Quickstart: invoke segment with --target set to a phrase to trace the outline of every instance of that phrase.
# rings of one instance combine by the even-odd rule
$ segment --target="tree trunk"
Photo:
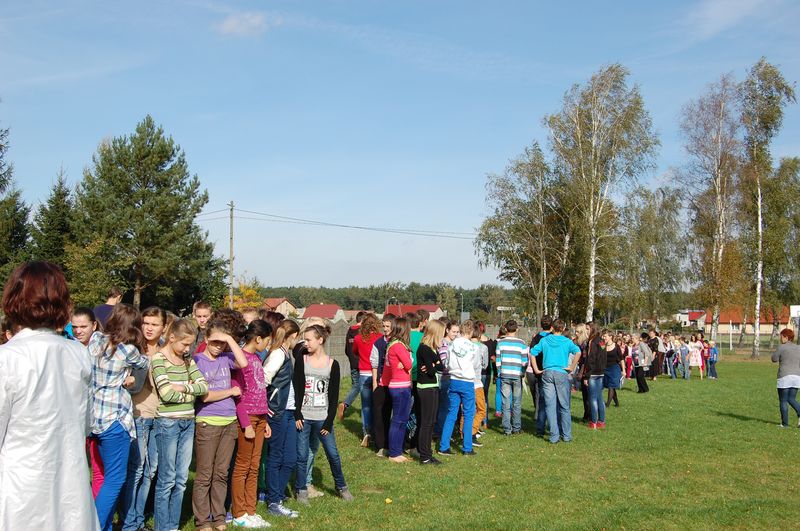
[[[560,310],[560,301],[561,297],[564,273],[569,254],[571,237],[571,232],[568,230],[564,236],[564,241],[562,247],[562,252],[559,258],[560,263],[559,266],[558,289],[554,303],[553,314],[554,319],[558,318]]]
[[[740,333],[737,347],[742,347],[743,343],[746,333],[747,313],[745,312],[743,316],[743,322],[740,331]]]
[[[716,341],[719,324],[720,310],[720,304],[718,300],[714,304],[712,312],[711,340]]]
[[[138,266],[135,269],[135,281],[134,290],[133,305],[137,310],[140,308],[141,298],[141,293],[142,289],[141,278]]]
[[[779,324],[777,321],[773,320],[772,332],[770,336],[769,347],[767,347],[771,350],[773,348],[776,337],[777,339]],[[774,313],[773,313],[773,318],[778,314]],[[773,312],[775,311],[773,308]]]
[[[754,319],[754,337],[753,348],[751,357],[756,360],[759,356],[760,340],[761,290],[762,292],[763,260],[762,252],[763,244],[762,202],[762,194],[760,178],[756,170],[757,206],[757,256],[756,279],[755,296]]]
[[[595,293],[596,260],[597,256],[597,248],[596,229],[593,225],[590,230],[590,242],[589,267],[589,274],[588,299],[586,315],[586,322],[589,322],[593,320]]]

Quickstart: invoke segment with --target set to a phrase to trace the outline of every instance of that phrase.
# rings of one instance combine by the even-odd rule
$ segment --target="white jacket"
[[[474,382],[475,376],[475,369],[474,367],[475,359],[479,354],[477,347],[472,341],[463,337],[457,337],[450,346],[448,350],[447,363],[447,368],[450,375],[451,379]]]
[[[7,344],[0,346],[0,529],[16,531],[70,529],[91,531],[100,529],[91,490],[85,451],[85,441],[91,426],[91,380],[92,366],[88,350],[79,342],[66,339],[49,330],[22,329]]]

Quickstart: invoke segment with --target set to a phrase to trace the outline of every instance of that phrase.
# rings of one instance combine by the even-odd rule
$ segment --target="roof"
[[[401,316],[406,313],[414,313],[421,309],[426,310],[431,313],[434,313],[441,310],[439,306],[435,304],[421,305],[409,305],[394,304],[386,306],[385,313],[390,313],[397,316]]]
[[[269,307],[267,308],[274,310],[283,302],[288,300],[285,298],[266,298],[264,301],[264,306]]]
[[[721,310],[719,320],[721,324],[731,323],[742,324],[744,319],[744,309],[740,306],[735,306]],[[775,321],[771,308],[762,308],[760,320],[760,324],[771,324]],[[790,313],[788,305],[781,308],[776,320],[780,324],[787,324],[790,319]],[[713,315],[712,310],[706,312],[709,324]],[[747,318],[748,323],[753,323],[752,313],[751,309]]]
[[[306,319],[310,317],[318,317],[330,320],[333,320],[336,316],[337,312],[342,310],[341,307],[335,304],[312,304],[307,306],[303,314],[303,318]]]
[[[702,311],[689,311],[688,314],[688,320],[690,321],[694,321],[699,319],[706,315],[706,312]]]

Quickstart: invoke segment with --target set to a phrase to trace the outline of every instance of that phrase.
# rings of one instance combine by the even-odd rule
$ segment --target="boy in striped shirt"
[[[505,324],[506,336],[498,340],[496,351],[496,363],[501,382],[501,390],[503,401],[502,427],[505,435],[521,433],[521,415],[522,381],[528,362],[528,348],[526,342],[517,337],[518,325],[515,320],[510,320]]]

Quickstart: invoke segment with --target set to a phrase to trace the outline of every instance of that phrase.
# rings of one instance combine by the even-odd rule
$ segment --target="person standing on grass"
[[[701,380],[704,378],[702,367],[703,366],[702,355],[703,346],[702,342],[698,340],[696,336],[692,335],[688,345],[689,351],[689,368],[691,373],[691,367],[698,367]]]
[[[460,325],[449,320],[445,326],[445,336],[438,350],[439,355],[442,365],[442,372],[440,382],[438,408],[434,436],[434,440],[440,440],[443,427],[445,421],[449,410],[449,389],[451,380],[447,367],[447,361],[449,350],[453,342],[460,334]]]
[[[645,341],[647,334],[642,334],[642,336],[633,335],[632,339],[631,354],[633,362],[636,381],[638,388],[637,393],[645,393],[649,392],[649,388],[645,376],[644,372],[649,360],[652,356],[652,352],[650,351],[649,347]]]
[[[619,406],[617,391],[621,386],[621,377],[623,373],[625,355],[622,350],[621,343],[615,340],[610,331],[606,330],[610,338],[604,338],[604,342],[606,353],[606,368],[604,372],[603,386],[608,389],[608,397],[605,404],[606,408],[613,402],[615,407]]]
[[[385,314],[382,320],[382,327],[383,335],[374,342],[370,357],[370,362],[372,370],[373,400],[372,408],[373,414],[373,432],[375,437],[376,455],[380,457],[388,457],[388,449],[389,431],[391,419],[391,402],[389,398],[388,387],[381,382],[385,366],[388,343],[394,326],[395,318],[392,314]]]
[[[584,378],[583,383],[587,386],[589,394],[590,418],[588,425],[589,429],[601,429],[605,427],[605,406],[602,395],[603,383],[607,362],[607,355],[606,344],[613,345],[611,338],[611,334],[609,330],[602,330],[594,340],[590,342],[585,368]]]
[[[439,455],[454,455],[450,448],[452,435],[460,408],[463,408],[464,425],[468,426],[473,423],[475,412],[475,391],[474,387],[475,373],[475,366],[474,359],[478,354],[475,346],[470,339],[474,326],[472,321],[468,320],[461,324],[461,335],[455,339],[449,350],[446,365],[451,378],[449,393],[449,410],[444,424],[438,452]],[[470,431],[465,431],[462,449],[463,455],[475,455],[472,446],[472,437]]]
[[[780,427],[789,427],[789,421],[788,406],[791,405],[798,417],[798,427],[800,427],[800,404],[795,400],[800,386],[800,345],[794,344],[795,333],[790,329],[786,328],[780,331],[780,345],[775,353],[771,355],[772,362],[779,363],[777,378],[777,387],[781,420]]]
[[[92,390],[93,394],[93,413],[92,436],[96,443],[103,470],[103,482],[95,500],[101,529],[111,531],[116,506],[126,480],[128,460],[131,444],[136,438],[136,428],[132,413],[133,406],[130,394],[124,387],[132,369],[146,369],[149,365],[149,359],[141,354],[145,340],[141,330],[141,315],[132,305],[115,304],[107,321],[104,333],[97,332],[93,334],[88,346],[93,362]]]
[[[354,353],[353,349],[355,338],[358,335],[362,320],[368,313],[364,311],[359,311],[356,315],[356,323],[348,329],[345,340],[345,354],[350,365],[351,387],[343,402],[339,403],[337,409],[337,418],[342,421],[348,409],[361,393],[361,382],[358,357]]]
[[[475,380],[474,386],[475,390],[476,411],[472,425],[473,446],[482,447],[483,445],[479,440],[485,432],[481,431],[482,422],[485,418],[487,409],[483,389],[482,372],[488,365],[488,347],[481,340],[482,333],[478,327],[473,330],[472,340],[477,350],[474,358]],[[464,429],[463,416],[461,422],[461,430],[463,438]],[[466,430],[470,430],[469,426],[467,426]]]
[[[236,340],[228,333],[225,322],[212,320],[207,327],[207,345],[204,351],[193,358],[208,384],[209,391],[196,402],[195,447],[196,471],[192,494],[192,505],[196,529],[200,531],[214,529],[218,531],[226,529],[225,519],[226,515],[225,502],[228,489],[228,474],[237,439],[238,431],[235,397],[241,396],[241,387],[232,384],[231,370],[243,368],[250,363]]]
[[[503,404],[502,410],[503,414],[502,425],[504,435],[517,434],[521,432],[521,415],[522,381],[528,361],[528,347],[524,341],[517,337],[518,326],[516,320],[510,320],[505,323],[506,336],[498,342],[496,351],[497,355],[496,362],[501,380]]]
[[[709,371],[709,378],[716,380],[717,376],[716,365],[719,359],[719,350],[714,341],[709,341],[709,357],[708,361]]]
[[[681,336],[678,340],[678,360],[683,380],[684,379],[690,379],[689,353],[689,348],[686,341],[685,337]]]
[[[445,325],[438,321],[430,321],[427,326],[418,350],[418,394],[421,410],[418,443],[418,449],[421,465],[431,464],[435,465],[442,464],[432,454],[431,448],[433,429],[438,409],[439,390],[438,385],[438,375],[441,371],[443,366],[438,353],[438,348],[441,344],[445,333]]]
[[[372,392],[373,388],[372,375],[372,369],[370,358],[374,344],[381,336],[380,323],[375,315],[368,312],[363,318],[358,332],[353,341],[352,349],[354,357],[357,361],[359,373],[359,385],[361,389],[361,402],[362,434],[361,447],[368,448],[372,431]]]
[[[543,338],[531,349],[531,355],[535,358],[542,351],[543,357],[542,378],[547,420],[550,427],[550,442],[555,445],[561,439],[565,442],[571,441],[570,386],[568,376],[574,369],[580,358],[581,350],[574,342],[563,336],[566,326],[563,320],[558,319],[553,322],[553,333]],[[570,363],[570,355],[575,356]],[[536,366],[535,371],[539,372]]]
[[[496,348],[495,351],[495,357],[489,359],[492,367],[492,372],[494,376],[495,392],[495,418],[502,418],[503,403],[502,394],[502,382],[499,373],[499,369],[496,363]],[[505,326],[501,325],[498,330],[498,333],[496,341],[499,342],[506,334]]]
[[[410,374],[412,365],[411,351],[409,346],[410,326],[409,320],[404,317],[396,319],[387,348],[387,357],[383,373],[383,381],[389,392],[392,406],[392,413],[389,434],[389,459],[394,462],[401,463],[409,460],[403,456],[403,448],[408,420],[411,408],[411,378]]]
[[[483,435],[483,428],[488,428],[489,414],[488,406],[489,390],[492,374],[491,360],[496,359],[496,351],[497,339],[492,339],[485,335],[486,327],[483,322],[478,322],[477,325],[481,333],[481,341],[487,348],[489,363],[482,369],[481,374],[482,389],[484,397],[484,402],[486,411],[482,420],[481,418],[481,435]]]
[[[526,375],[527,381],[530,388],[535,410],[536,420],[536,432],[537,436],[543,436],[545,431],[546,415],[544,399],[544,395],[541,391],[541,374],[537,374],[534,370],[534,366],[541,367],[543,362],[541,351],[536,358],[532,358],[529,353],[529,360]],[[545,337],[552,332],[553,317],[544,314],[540,321],[541,331],[534,335],[529,346],[529,351]]]
[[[155,531],[168,531],[178,529],[181,515],[182,502],[188,478],[189,466],[192,459],[192,449],[195,427],[194,404],[195,398],[208,393],[208,384],[192,358],[187,356],[197,335],[196,327],[188,319],[176,319],[169,327],[166,344],[153,356],[151,363],[153,378],[159,398],[158,415],[155,421],[155,427],[159,464],[155,494]]]
[[[339,363],[326,354],[325,345],[330,334],[330,327],[315,324],[306,328],[303,337],[308,352],[307,356],[295,359],[294,377],[292,382],[295,394],[295,426],[298,432],[298,465],[295,475],[295,488],[298,502],[308,504],[307,477],[309,447],[311,438],[319,439],[327,457],[337,493],[345,501],[353,501],[354,498],[348,489],[342,469],[341,460],[336,443],[333,424],[337,409],[340,379]]]

